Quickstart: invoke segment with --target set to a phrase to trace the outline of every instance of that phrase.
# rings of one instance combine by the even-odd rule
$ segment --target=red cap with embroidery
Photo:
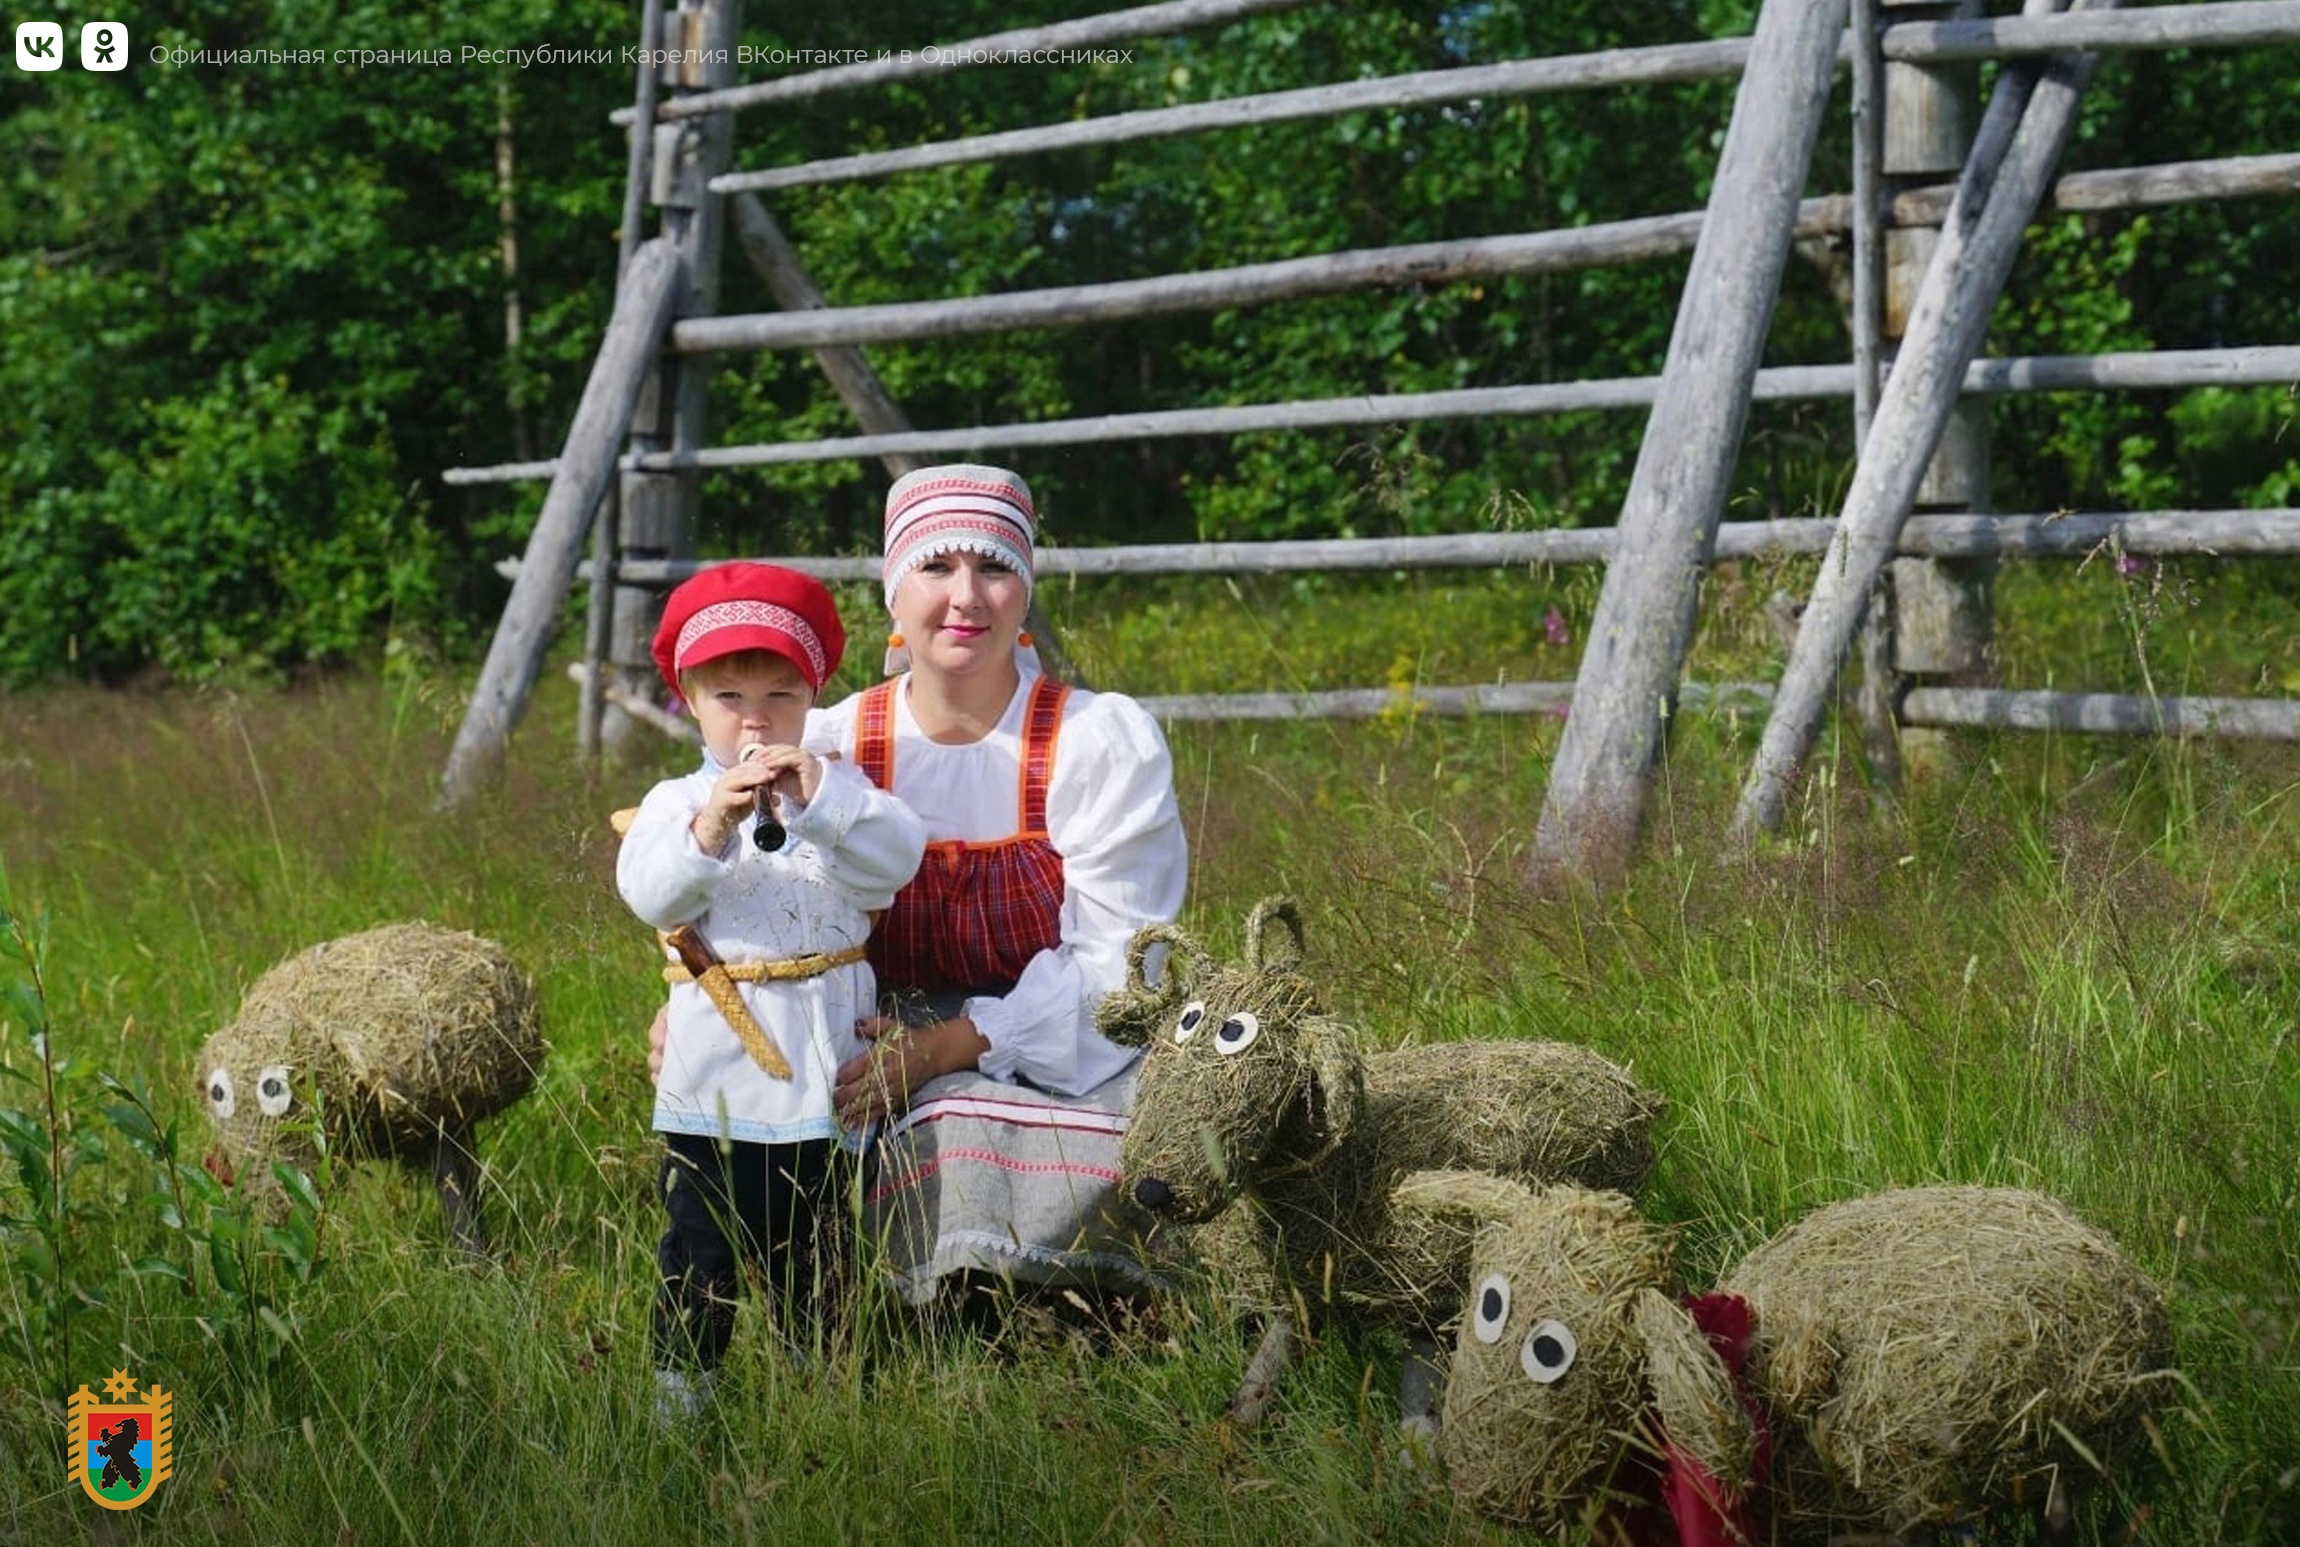
[[[837,670],[846,640],[832,595],[821,582],[795,570],[768,564],[740,562],[717,565],[695,575],[669,593],[651,651],[667,685],[679,692],[679,674],[709,660],[745,650],[764,649],[788,659],[815,691]]]

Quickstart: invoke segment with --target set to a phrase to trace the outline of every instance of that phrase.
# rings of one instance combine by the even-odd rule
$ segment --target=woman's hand
[[[904,1111],[918,1087],[941,1074],[976,1066],[987,1046],[971,1019],[963,1016],[909,1028],[890,1018],[875,1015],[858,1022],[857,1033],[873,1045],[838,1068],[834,1086],[834,1108],[843,1127],[855,1132],[876,1119]]]
[[[658,1007],[648,1030],[649,1051],[648,1056],[648,1065],[651,1076],[660,1077],[666,1052],[668,1029],[668,1014],[667,1005]]]

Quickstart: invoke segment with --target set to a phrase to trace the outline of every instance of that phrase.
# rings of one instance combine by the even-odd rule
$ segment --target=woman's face
[[[896,629],[904,638],[916,671],[954,675],[1003,669],[1011,664],[1027,609],[1029,588],[1023,576],[997,559],[965,550],[932,555],[902,578],[894,595],[893,613]]]

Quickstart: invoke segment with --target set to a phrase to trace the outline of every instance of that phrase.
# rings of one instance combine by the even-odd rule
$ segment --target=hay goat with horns
[[[1662,1102],[1609,1060],[1581,1047],[1530,1041],[1453,1042],[1362,1054],[1355,1030],[1326,1011],[1302,964],[1301,919],[1290,899],[1268,898],[1250,915],[1243,966],[1218,965],[1178,928],[1154,925],[1133,940],[1128,987],[1106,1000],[1097,1020],[1113,1039],[1149,1043],[1120,1160],[1124,1192],[1160,1220],[1202,1225],[1240,1204],[1202,1236],[1201,1253],[1253,1286],[1265,1312],[1293,1305],[1318,1318],[1344,1317],[1429,1339],[1458,1311],[1477,1213],[1454,1206],[1424,1207],[1393,1195],[1406,1174],[1436,1168],[1462,1173],[1466,1189],[1480,1176],[1636,1189],[1653,1161],[1648,1129]],[[1251,1422],[1285,1356],[1286,1319],[1277,1313],[1232,1414]],[[1145,982],[1145,952],[1161,942],[1171,949],[1158,987]],[[1426,1375],[1409,1364],[1406,1419],[1416,1425]]]
[[[1681,1299],[1667,1291],[1671,1239],[1620,1195],[1565,1186],[1517,1193],[1479,1236],[1445,1401],[1441,1447],[1457,1498],[1489,1514],[1554,1530],[1585,1521],[1599,1540],[1701,1544],[1759,1541],[1895,1540],[2026,1498],[2065,1525],[2071,1487],[2137,1449],[2146,1407],[2170,1377],[2171,1337],[2163,1295],[2109,1240],[2051,1199],[2022,1190],[1946,1186],[1888,1192],[1822,1207],[1759,1246],[1711,1293]],[[1447,1178],[1408,1183],[1443,1195]]]
[[[530,1090],[545,1053],[531,984],[500,946],[476,935],[407,921],[322,943],[272,967],[247,990],[236,1018],[210,1036],[199,1055],[202,1094],[217,1137],[209,1168],[228,1181],[236,1173],[262,1188],[274,1160],[313,1164],[321,1136],[336,1153],[389,1155],[433,1173],[455,1242],[473,1253],[486,1249],[476,1195],[475,1126]]]

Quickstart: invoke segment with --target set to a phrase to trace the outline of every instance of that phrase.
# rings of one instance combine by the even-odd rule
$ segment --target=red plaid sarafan
[[[1064,884],[1063,862],[1046,831],[1046,799],[1068,687],[1042,676],[1034,682],[1025,717],[1018,795],[1019,831],[1006,838],[983,841],[946,840],[929,843],[920,870],[878,922],[869,943],[871,962],[881,985],[930,993],[951,990],[999,994],[1010,991],[1034,956],[1059,944]],[[890,680],[866,690],[855,726],[856,764],[875,785],[892,791],[894,694],[900,682]]]

